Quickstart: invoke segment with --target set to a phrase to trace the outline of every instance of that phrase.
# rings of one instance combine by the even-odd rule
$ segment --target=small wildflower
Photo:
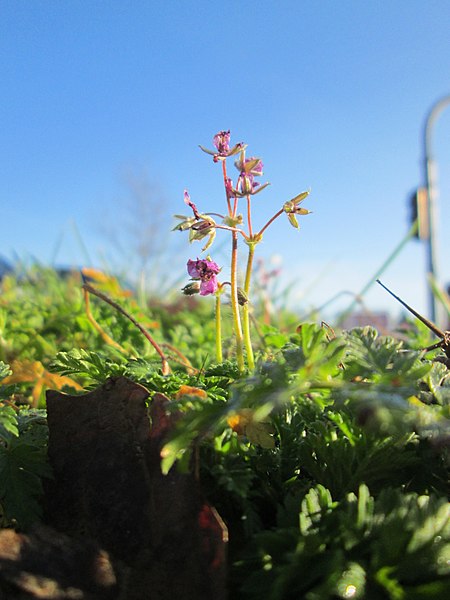
[[[242,173],[249,174],[255,176],[259,176],[263,175],[263,164],[260,158],[253,157],[246,159],[244,150],[242,151],[239,159],[235,163],[236,168]]]
[[[220,272],[220,267],[213,261],[206,259],[197,259],[196,261],[189,259],[187,265],[188,273],[193,280],[200,280],[200,295],[203,296],[213,294],[218,290],[218,283],[216,275]]]
[[[230,134],[230,130],[226,131],[222,131],[216,134],[213,138],[213,143],[216,148],[221,155],[226,155],[229,151],[229,144],[231,135]]]
[[[198,241],[208,236],[208,240],[202,250],[203,251],[207,250],[212,244],[215,238],[216,232],[215,223],[213,219],[206,220],[198,221],[191,226],[189,236],[189,242]]]
[[[246,145],[242,143],[237,143],[230,149],[229,145],[230,141],[230,130],[226,131],[221,131],[213,137],[213,143],[217,151],[209,150],[200,145],[201,150],[213,156],[213,161],[216,162],[223,160],[230,156],[236,155],[244,149],[245,149]]]
[[[208,236],[208,241],[202,249],[203,252],[210,247],[215,239],[216,231],[216,224],[214,218],[199,212],[195,204],[191,201],[190,196],[186,189],[184,192],[184,201],[192,210],[195,216],[191,217],[187,217],[180,215],[174,215],[177,218],[183,221],[175,226],[173,230],[183,231],[190,230],[189,237],[189,242],[201,240],[207,236]]]
[[[253,157],[246,159],[245,156],[245,151],[243,150],[240,155],[239,159],[235,163],[236,167],[240,172],[235,189],[232,189],[232,194],[237,197],[242,197],[250,195],[254,195],[269,185],[269,182],[262,185],[254,178],[263,175],[263,164],[261,159]]]

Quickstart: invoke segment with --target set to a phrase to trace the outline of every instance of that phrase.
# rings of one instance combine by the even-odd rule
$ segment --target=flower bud
[[[194,281],[184,286],[181,290],[184,295],[191,296],[199,293],[200,291],[200,282],[198,281]]]
[[[242,288],[238,287],[237,289],[237,293],[238,301],[239,305],[243,306],[248,303],[248,297],[244,290]]]

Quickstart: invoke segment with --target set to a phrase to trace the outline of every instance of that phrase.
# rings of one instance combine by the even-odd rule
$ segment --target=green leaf
[[[7,447],[0,446],[0,501],[6,518],[23,528],[28,526],[41,517],[42,513],[41,499],[43,492],[41,477],[51,477],[51,472],[46,460],[46,456],[42,449],[30,444],[23,444],[19,438],[14,438]]]
[[[5,378],[12,373],[11,369],[10,369],[9,365],[5,364],[4,362],[0,361],[0,380]]]
[[[6,441],[12,436],[18,437],[19,433],[17,414],[13,408],[9,406],[0,406],[0,438]]]
[[[427,384],[430,391],[435,400],[441,405],[450,405],[450,376],[449,371],[446,366],[441,363],[432,363],[431,369],[426,374],[423,378],[423,381]]]
[[[55,358],[49,366],[49,370],[56,372],[62,375],[83,375],[95,381],[100,383],[113,376],[118,376],[123,374],[125,366],[125,359],[122,357],[119,358],[121,364],[118,364],[100,353],[86,350],[82,348],[79,349],[75,348],[67,352],[58,352]]]
[[[344,361],[345,367],[344,375],[347,380],[351,380],[355,378],[366,379],[378,383],[390,384],[398,386],[416,385],[417,380],[425,376],[432,369],[432,364],[421,360],[423,354],[419,351],[404,350],[402,343],[389,336],[379,336],[377,331],[370,327],[352,329],[345,333],[347,340],[347,353]]]

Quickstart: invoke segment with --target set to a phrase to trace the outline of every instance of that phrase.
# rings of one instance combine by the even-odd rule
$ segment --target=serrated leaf
[[[0,439],[7,440],[12,436],[18,437],[19,433],[17,418],[17,413],[12,407],[8,406],[0,406]]]
[[[10,366],[2,361],[0,361],[0,380],[3,379],[11,374],[12,371],[11,370]]]
[[[17,419],[20,438],[22,443],[30,444],[46,451],[48,440],[48,427],[46,410],[40,409],[32,409],[24,408],[17,413]]]
[[[432,363],[430,370],[422,377],[424,382],[428,385],[430,392],[440,405],[450,404],[450,383],[449,372],[446,366],[441,363]]]
[[[121,364],[114,363],[111,359],[104,356],[99,353],[76,348],[66,352],[59,352],[48,368],[64,376],[69,375],[82,375],[87,376],[95,381],[102,382],[109,377],[121,375],[125,372],[125,364],[123,360]]]
[[[218,377],[229,378],[233,380],[238,379],[241,373],[236,362],[229,361],[225,361],[219,364],[210,366],[205,373],[205,377],[217,376]]]

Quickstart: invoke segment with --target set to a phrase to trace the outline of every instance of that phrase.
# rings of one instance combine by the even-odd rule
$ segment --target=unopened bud
[[[184,286],[185,287],[181,290],[184,295],[191,296],[199,293],[200,291],[200,282],[198,281],[194,281]]]
[[[238,301],[239,305],[244,306],[247,302],[248,304],[248,297],[244,290],[242,288],[238,287],[237,292]]]

